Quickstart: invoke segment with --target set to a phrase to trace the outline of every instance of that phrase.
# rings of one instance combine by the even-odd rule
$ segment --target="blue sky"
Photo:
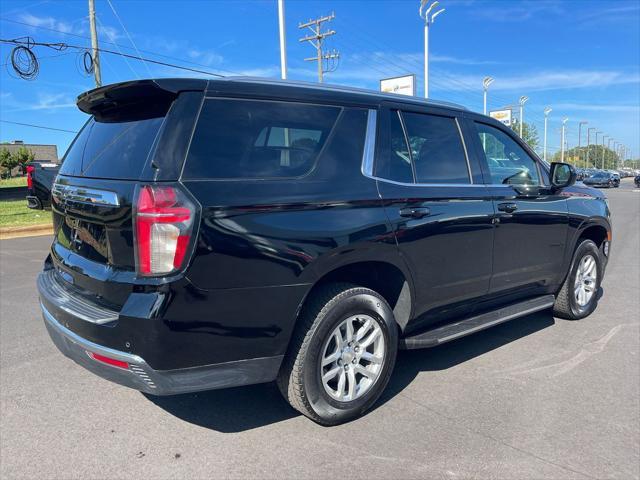
[[[473,110],[482,110],[482,78],[488,74],[496,79],[489,92],[490,110],[516,103],[520,95],[530,96],[524,118],[537,126],[542,141],[543,107],[552,106],[549,127],[549,147],[552,152],[560,148],[560,118],[568,116],[568,147],[578,144],[578,121],[583,121],[631,148],[635,159],[640,153],[640,0],[608,0],[439,0],[446,9],[431,28],[430,97],[463,104]],[[116,16],[107,0],[96,0],[100,46],[136,55],[132,42],[149,58],[229,75],[239,74],[279,77],[277,0],[241,0],[227,1],[111,0]],[[297,42],[303,33],[297,23],[335,11],[336,19],[328,25],[338,33],[325,44],[340,51],[342,57],[337,70],[327,75],[326,82],[378,89],[378,79],[408,73],[417,73],[420,95],[422,91],[423,24],[418,15],[418,0],[318,1],[285,0],[290,79],[315,81],[316,64],[302,61],[316,52],[309,44]],[[11,47],[0,44],[0,120],[35,124],[77,131],[86,119],[73,105],[77,94],[94,87],[93,78],[82,74],[76,50],[57,52],[39,46],[34,50],[40,59],[40,74],[33,82],[13,78],[5,65]],[[3,0],[0,6],[0,38],[31,36],[37,41],[62,42],[89,47],[86,0],[55,1]],[[104,83],[154,76],[202,76],[193,73],[103,54],[101,58]],[[2,122],[0,126],[0,141],[19,139],[32,143],[56,143],[62,155],[74,134],[19,126]]]

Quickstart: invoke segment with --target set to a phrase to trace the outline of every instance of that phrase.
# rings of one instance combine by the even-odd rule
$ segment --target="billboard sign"
[[[509,108],[504,110],[489,111],[489,116],[495,119],[507,126],[512,126],[512,112]]]
[[[416,74],[406,75],[406,76],[389,78],[380,80],[380,91],[386,93],[394,93],[403,95],[416,96]]]

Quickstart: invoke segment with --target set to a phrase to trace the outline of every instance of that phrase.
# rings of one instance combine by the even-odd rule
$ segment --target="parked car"
[[[612,178],[614,187],[617,188],[620,186],[620,182],[621,180],[620,175],[616,172],[614,172],[610,174]]]
[[[499,122],[451,104],[361,90],[300,83],[237,78],[220,80],[139,80],[102,87],[80,95],[77,106],[91,117],[69,148],[53,189],[54,241],[37,282],[44,320],[53,342],[68,357],[101,377],[150,394],[165,395],[275,381],[293,407],[320,424],[333,425],[361,416],[379,398],[393,371],[397,350],[432,347],[531,313],[552,308],[557,317],[580,320],[595,310],[612,237],[609,207],[600,191],[575,184],[575,171],[569,164],[553,163],[548,169],[520,138]]]
[[[634,179],[635,186],[638,188],[640,188],[640,174],[639,174],[635,176]]]
[[[59,169],[59,165],[54,163],[31,162],[26,166],[27,176],[27,206],[32,209],[50,209],[51,205],[51,189]]]
[[[610,173],[602,171],[598,171],[591,176],[584,179],[583,182],[586,185],[596,187],[603,187],[610,188],[615,186],[615,181],[613,177]]]

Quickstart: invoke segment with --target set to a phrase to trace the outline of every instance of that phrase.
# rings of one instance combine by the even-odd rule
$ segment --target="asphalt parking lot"
[[[49,236],[0,241],[0,478],[9,478],[351,478],[493,478],[497,479],[640,478],[640,189],[634,189],[630,178],[618,189],[606,190],[613,213],[614,233],[613,251],[597,312],[578,323],[553,318],[547,310],[430,350],[401,352],[389,388],[375,408],[362,419],[334,428],[320,427],[289,408],[272,384],[155,399],[98,378],[62,356],[49,340],[40,316],[34,282],[50,242]]]

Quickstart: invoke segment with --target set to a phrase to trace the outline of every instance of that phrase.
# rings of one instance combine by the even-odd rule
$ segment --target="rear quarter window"
[[[341,111],[340,107],[302,104],[285,102],[225,99],[207,99],[203,105],[185,165],[183,179],[256,179],[298,177],[307,174],[313,167]]]

